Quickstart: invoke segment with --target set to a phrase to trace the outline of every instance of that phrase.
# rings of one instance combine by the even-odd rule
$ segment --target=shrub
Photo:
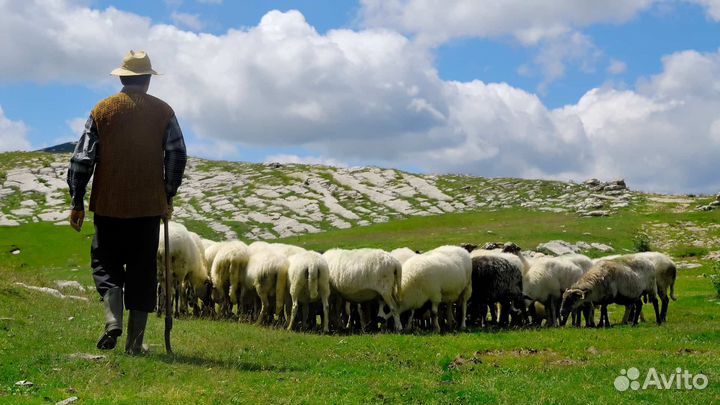
[[[637,232],[633,238],[633,242],[636,252],[646,252],[651,251],[650,238],[648,234],[644,232]]]

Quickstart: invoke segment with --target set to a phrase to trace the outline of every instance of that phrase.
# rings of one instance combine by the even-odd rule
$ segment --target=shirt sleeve
[[[94,171],[99,143],[96,123],[91,115],[86,122],[83,132],[75,148],[70,164],[67,175],[67,183],[69,187],[69,191],[72,201],[72,210],[84,211],[84,199],[87,185]]]
[[[172,199],[177,193],[177,191],[181,184],[187,160],[186,148],[182,132],[174,115],[170,120],[166,129],[164,149],[164,161],[165,187],[168,203],[171,203]]]

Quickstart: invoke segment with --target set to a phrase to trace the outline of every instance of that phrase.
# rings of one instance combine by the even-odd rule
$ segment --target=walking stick
[[[165,327],[164,334],[165,342],[165,346],[167,354],[172,354],[171,342],[170,338],[173,325],[172,312],[172,299],[170,293],[171,280],[170,273],[171,275],[169,238],[169,228],[167,219],[163,217],[164,233],[165,263]]]

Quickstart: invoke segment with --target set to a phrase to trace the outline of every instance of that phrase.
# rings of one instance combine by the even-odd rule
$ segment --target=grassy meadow
[[[94,349],[102,328],[101,305],[92,287],[80,294],[89,298],[88,302],[62,299],[16,286],[16,282],[54,288],[54,280],[75,280],[90,287],[89,252],[92,224],[89,219],[80,235],[69,228],[39,222],[0,230],[0,404],[48,404],[76,395],[82,404],[168,403],[187,404],[283,403],[366,403],[459,404],[467,403],[578,404],[630,403],[720,404],[720,302],[709,280],[702,276],[714,266],[700,257],[719,246],[699,247],[678,236],[669,250],[679,261],[693,260],[702,264],[700,268],[680,270],[675,290],[679,300],[671,303],[667,325],[654,326],[652,311],[646,312],[649,321],[634,327],[616,325],[609,329],[574,329],[473,330],[465,333],[429,334],[322,335],[287,331],[234,322],[193,319],[176,319],[173,334],[175,357],[164,355],[162,319],[151,317],[146,338],[151,353],[140,357],[127,357],[120,349],[107,353]],[[573,215],[511,209],[414,218],[290,238],[283,240],[310,248],[408,246],[423,250],[442,244],[512,240],[527,250],[551,239],[608,243],[618,252],[633,251],[637,234],[655,223],[669,224],[671,231],[685,224],[718,225],[717,212],[679,212],[671,207],[660,208],[647,204],[605,218],[579,218]],[[708,376],[709,386],[703,390],[646,390],[619,392],[612,386],[621,369],[640,368],[642,380],[650,366],[669,375],[678,367]],[[718,239],[720,228],[710,226],[707,237]],[[612,306],[611,320],[617,322],[623,312]],[[31,387],[15,386],[20,379],[33,382]],[[77,354],[104,355],[98,359],[84,359]],[[203,234],[205,229],[188,224],[191,229]],[[651,231],[650,244],[660,242]]]

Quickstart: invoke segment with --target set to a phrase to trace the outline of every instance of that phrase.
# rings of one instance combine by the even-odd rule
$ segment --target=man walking
[[[172,108],[160,99],[147,94],[151,76],[156,74],[146,53],[130,51],[125,57],[122,66],[112,71],[112,75],[119,76],[123,86],[121,92],[104,99],[94,107],[72,157],[67,179],[72,199],[70,225],[79,233],[84,219],[84,197],[89,179],[94,174],[89,209],[94,212],[95,233],[91,248],[91,264],[96,288],[104,303],[105,329],[96,346],[103,351],[113,349],[122,333],[123,321],[123,304],[129,311],[126,344],[126,352],[137,355],[141,350],[148,314],[156,307],[157,265],[156,257],[159,239],[160,218],[170,218],[172,211],[172,199],[181,183],[186,161],[186,151],[183,136]]]

